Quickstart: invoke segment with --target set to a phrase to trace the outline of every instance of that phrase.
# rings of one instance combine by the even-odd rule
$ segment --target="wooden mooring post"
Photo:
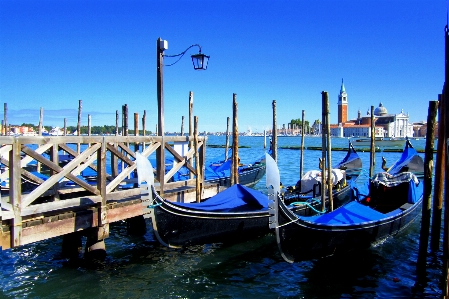
[[[301,145],[300,156],[300,180],[303,176],[304,162],[304,139],[305,135],[304,131],[305,117],[305,110],[302,110],[302,114],[301,129]]]
[[[231,186],[239,183],[239,177],[238,173],[239,161],[238,149],[239,145],[238,134],[238,111],[237,94],[233,93],[233,133],[232,154],[232,161],[231,182]]]
[[[433,149],[434,149],[435,123],[438,106],[438,101],[430,101],[428,110],[427,127],[426,142],[424,164],[424,186],[422,208],[422,214],[419,247],[417,265],[417,281],[419,285],[423,284],[425,280],[426,262],[429,237],[429,233],[431,214],[431,200],[432,188],[433,168],[434,164],[433,159],[434,154]]]
[[[225,160],[223,161],[227,161],[228,159],[229,143],[229,137],[230,131],[229,133],[230,127],[230,117],[227,117],[227,124],[226,135],[225,154]]]
[[[371,111],[370,109],[371,117],[371,125],[370,123],[371,133],[370,152],[370,163],[369,174],[370,178],[372,178],[374,174],[375,168],[375,123],[374,110],[374,106],[371,106]]]
[[[333,187],[332,178],[332,164],[331,153],[332,149],[331,142],[331,136],[329,116],[330,112],[329,106],[329,102],[328,93],[324,92],[325,109],[326,129],[326,133],[327,141],[326,139],[327,169],[327,181],[323,181],[327,183],[328,196],[329,202],[329,210],[333,212],[333,196],[332,191]],[[324,167],[323,170],[324,172]]]
[[[449,208],[449,195],[446,189],[444,201],[445,210],[444,208],[444,222],[443,247],[443,292],[444,298],[448,298],[449,282]],[[443,94],[445,125],[449,124],[449,102],[448,98],[449,92],[447,86],[449,82],[449,29],[448,24],[446,24],[445,31],[445,78],[443,90]],[[446,125],[444,129],[445,133],[444,137],[446,144],[446,150],[445,163],[446,167],[445,172],[445,189],[449,184],[449,166],[448,168],[449,159],[448,155],[449,149],[447,148],[449,135],[449,129]]]
[[[445,118],[445,107],[444,98],[441,94],[437,97],[439,98],[438,111],[438,140],[436,157],[435,168],[435,178],[433,200],[431,234],[430,249],[434,252],[439,250],[443,204],[445,169],[446,165],[445,161],[446,151],[446,139],[444,138]]]
[[[321,212],[325,212],[326,207],[325,203],[326,199],[326,168],[327,164],[326,161],[327,157],[326,153],[327,149],[326,136],[327,132],[326,115],[326,104],[325,93],[323,90],[322,95],[322,126],[321,130],[322,144],[322,154],[320,166],[321,170],[321,182],[320,189],[321,197]]]
[[[8,128],[8,110],[7,103],[4,103],[4,117],[2,131],[2,135],[3,135],[7,136],[9,131]]]
[[[275,162],[276,160],[276,163],[278,158],[277,151],[277,124],[276,105],[276,100],[273,100],[272,103],[273,114],[273,118],[272,137],[270,147],[272,151],[272,156]]]

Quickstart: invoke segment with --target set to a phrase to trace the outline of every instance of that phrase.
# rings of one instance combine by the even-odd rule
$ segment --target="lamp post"
[[[195,70],[206,70],[208,65],[208,61],[210,57],[201,53],[201,46],[197,44],[189,46],[186,50],[179,54],[173,55],[164,55],[164,51],[168,49],[168,41],[158,38],[157,43],[157,91],[158,113],[158,124],[157,135],[163,137],[164,137],[164,102],[163,77],[164,57],[180,57],[175,62],[165,66],[171,66],[177,63],[191,47],[199,47],[199,53],[197,54],[191,55],[193,65]],[[162,138],[162,144],[156,151],[157,169],[157,173],[156,175],[160,183],[160,195],[163,196],[163,191],[165,168],[165,150],[164,138]]]

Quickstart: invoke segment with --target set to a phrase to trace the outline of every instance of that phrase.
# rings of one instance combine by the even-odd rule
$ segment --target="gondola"
[[[151,214],[154,233],[159,242],[166,246],[176,248],[200,244],[236,242],[252,238],[269,233],[269,222],[268,195],[239,184],[234,185],[212,197],[200,203],[184,203],[170,202],[159,196],[154,187],[153,169],[151,163],[140,154],[136,153],[137,168],[139,184],[144,181],[149,182],[149,191],[153,202],[150,206],[153,210]],[[303,210],[305,206],[292,206],[290,209]],[[264,162],[268,157],[273,158],[266,152]]]
[[[296,205],[296,214],[303,215],[315,215],[322,205],[321,194],[321,170],[312,170],[305,173],[301,179],[297,182],[295,186],[283,187],[280,190],[283,202],[287,205]],[[332,173],[333,186],[332,191],[334,207],[341,205],[350,199],[350,185],[352,181],[356,181],[360,174],[362,169],[362,161],[353,146],[351,142],[349,142],[347,154],[339,163],[333,166]]]
[[[379,173],[371,178],[363,191],[356,183],[351,186],[352,200],[338,208],[325,214],[310,216],[300,216],[289,208],[280,198],[279,193],[273,191],[269,198],[274,201],[270,205],[270,226],[275,228],[277,244],[281,254],[285,261],[290,262],[312,258],[317,258],[357,249],[366,248],[400,232],[420,215],[423,193],[423,184],[415,173],[421,172],[422,159],[408,141],[400,159],[386,172]],[[276,165],[267,160],[267,171],[271,172]]]
[[[158,241],[165,246],[174,248],[211,243],[217,243],[236,242],[269,233],[268,220],[268,196],[261,192],[239,184],[235,184],[214,196],[200,203],[185,203],[171,202],[164,199],[155,191],[154,184],[153,169],[150,161],[137,152],[136,157],[139,186],[145,180],[148,185],[148,190],[153,201],[149,208],[153,208],[152,219],[154,233]]]
[[[249,187],[253,187],[262,179],[266,172],[265,154],[249,164],[244,164],[240,163],[238,169],[239,184]],[[230,175],[232,164],[232,160],[228,159],[227,161],[223,161],[213,162],[208,165],[205,170],[205,183],[217,184],[228,187],[231,186],[231,182]]]

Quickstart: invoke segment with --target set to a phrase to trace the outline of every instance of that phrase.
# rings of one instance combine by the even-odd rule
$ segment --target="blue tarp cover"
[[[366,206],[355,201],[352,201],[346,205],[339,208],[329,213],[317,216],[305,217],[299,217],[303,220],[315,223],[322,224],[337,224],[335,225],[353,224],[379,220],[386,217],[386,215],[376,211]]]
[[[395,214],[401,212],[400,208],[387,214],[384,214],[377,211],[356,201],[351,201],[351,202],[333,211],[326,214],[308,217],[298,217],[303,220],[319,224],[342,225],[356,224],[371,221],[377,221]],[[423,193],[423,185],[421,182],[417,185],[411,182],[409,185],[408,203],[414,204],[420,199]]]
[[[173,204],[185,208],[204,211],[217,212],[229,211],[230,212],[256,211],[268,209],[268,196],[256,190],[237,184],[200,203],[171,203]]]

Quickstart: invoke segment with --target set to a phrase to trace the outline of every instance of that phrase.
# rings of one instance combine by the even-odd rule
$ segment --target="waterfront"
[[[94,269],[85,267],[82,263],[69,263],[59,255],[62,239],[56,238],[10,250],[0,252],[1,281],[4,298],[207,298],[240,298],[252,296],[263,298],[422,298],[439,298],[441,294],[439,282],[441,275],[441,251],[428,258],[429,271],[428,284],[420,291],[415,292],[415,265],[417,258],[420,221],[416,222],[396,238],[388,240],[379,246],[349,255],[290,264],[284,262],[279,254],[273,235],[239,244],[228,245],[214,244],[193,247],[182,251],[168,249],[159,245],[153,237],[148,223],[149,232],[143,237],[132,237],[127,235],[125,222],[111,224],[111,236],[106,240],[107,256],[106,262]],[[283,185],[295,184],[299,176],[299,150],[288,150],[280,148],[277,155]],[[263,137],[241,137],[239,141],[241,162],[248,162],[263,154]],[[316,169],[321,152],[317,150],[306,150],[304,162],[304,170]],[[376,153],[376,171],[380,171],[381,157],[385,156],[390,166],[401,154],[396,152]],[[279,137],[278,147],[300,145],[300,137]],[[208,147],[206,152],[207,160],[213,160],[224,154],[224,149]],[[347,147],[347,139],[332,138],[332,147]],[[207,143],[212,145],[224,144],[224,137],[211,136]],[[307,137],[305,146],[321,145],[321,138]],[[359,152],[367,172],[369,164],[369,152]],[[331,159],[335,163],[345,155],[345,151],[334,151]],[[425,140],[418,140],[412,142],[416,149],[424,149]],[[265,183],[264,177],[255,188],[263,190]]]

